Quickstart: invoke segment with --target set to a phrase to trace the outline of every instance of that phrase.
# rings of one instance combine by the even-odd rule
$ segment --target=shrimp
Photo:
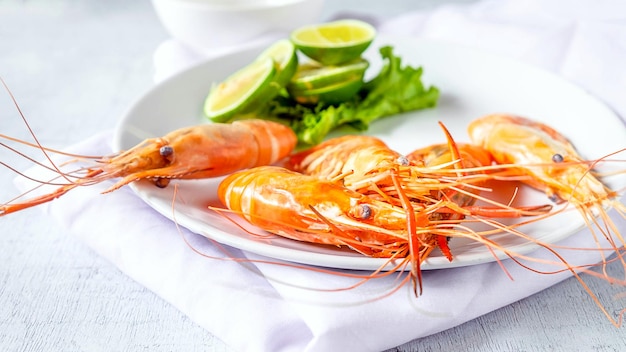
[[[218,197],[227,208],[241,214],[247,221],[272,233],[289,238],[314,243],[340,246],[345,245],[365,255],[373,257],[391,257],[405,251],[403,243],[406,242],[406,215],[402,208],[369,198],[357,192],[348,189],[337,183],[274,166],[263,166],[241,171],[228,175],[218,186]]]
[[[60,176],[69,181],[51,193],[20,202],[13,202],[0,205],[0,216],[4,215],[50,201],[63,195],[75,187],[93,184],[114,178],[122,178],[103,193],[108,193],[132,182],[144,179],[152,180],[159,187],[166,187],[170,179],[196,179],[222,176],[238,170],[273,163],[286,156],[294,149],[297,142],[295,134],[290,128],[278,123],[262,120],[249,119],[226,124],[213,123],[182,128],[169,133],[162,137],[147,139],[130,149],[111,157],[97,158],[93,164],[84,170],[85,175],[66,174],[56,169]],[[6,135],[2,138],[14,140]]]
[[[312,148],[290,156],[288,162],[288,168],[310,175],[315,175],[330,179],[344,175],[348,180],[343,183],[350,184],[350,177],[355,179],[384,167],[418,165],[434,166],[453,162],[451,150],[458,150],[456,157],[460,159],[463,167],[482,166],[491,164],[492,158],[488,152],[477,146],[468,143],[456,144],[443,124],[440,124],[448,139],[448,144],[438,144],[415,150],[407,155],[403,155],[389,148],[386,143],[377,137],[364,135],[347,135],[327,140]]]
[[[546,125],[523,117],[500,114],[491,114],[473,121],[468,127],[468,131],[473,142],[489,151],[494,159],[499,164],[508,164],[513,166],[518,173],[529,176],[524,182],[533,187],[544,191],[550,199],[575,202],[579,204],[602,204],[615,197],[616,193],[608,188],[590,172],[590,167],[578,154],[573,145],[557,131]]]
[[[618,194],[606,186],[592,172],[593,163],[584,160],[567,138],[551,127],[524,117],[501,114],[491,114],[475,120],[468,127],[468,132],[474,143],[481,146],[490,152],[496,162],[506,169],[507,173],[526,176],[520,180],[537,189],[544,191],[551,200],[570,204],[580,211],[586,221],[598,215],[606,226],[598,224],[605,237],[611,239],[611,231],[618,237],[621,248],[626,245],[625,241],[606,213],[606,208],[611,206],[624,216],[626,207],[616,199]]]
[[[532,187],[544,192],[552,201],[572,206],[579,211],[596,242],[597,230],[609,242],[617,258],[626,269],[624,249],[626,243],[619,229],[606,212],[610,207],[614,208],[619,216],[626,217],[626,206],[617,199],[619,194],[606,186],[594,173],[593,168],[598,161],[587,161],[582,158],[567,138],[551,127],[539,122],[523,117],[504,114],[492,114],[473,120],[467,128],[472,142],[489,151],[497,164],[493,173],[501,173],[501,180],[511,175]],[[564,262],[572,273],[583,286],[613,324],[618,327],[621,323],[614,320],[574,270]],[[598,249],[602,254],[605,250],[598,245]],[[606,264],[608,260],[603,256],[602,263]],[[612,281],[605,272],[604,277]],[[621,320],[622,311],[618,316]]]
[[[241,216],[249,222],[271,233],[288,238],[318,244],[346,246],[366,256],[385,258],[404,258],[411,263],[411,275],[416,296],[418,284],[421,293],[421,278],[420,265],[437,245],[438,225],[429,220],[429,214],[438,208],[423,207],[415,208],[402,196],[402,207],[377,200],[347,188],[338,183],[315,176],[306,175],[277,166],[262,166],[251,169],[240,171],[227,176],[218,186],[218,197],[227,208]],[[403,195],[398,179],[392,176],[399,193]]]
[[[382,140],[372,136],[357,136],[349,135],[328,140],[308,150],[292,155],[288,160],[288,168],[309,175],[329,180],[341,180],[341,185],[362,195],[373,199],[378,197],[383,201],[401,206],[405,209],[412,209],[425,207],[435,189],[440,184],[438,180],[422,178],[421,182],[415,182],[418,177],[413,177],[410,163],[407,158],[389,148]],[[445,236],[429,233],[429,237],[441,250],[449,260],[453,259]],[[410,236],[412,245],[410,253],[419,252],[418,248],[414,247],[417,242],[425,243],[423,239],[417,239]],[[412,267],[414,277],[419,277],[419,261],[414,259]],[[414,224],[409,214],[407,214],[407,224]],[[422,221],[422,231],[429,222]]]
[[[222,204],[231,211],[239,215],[251,224],[276,235],[295,240],[324,245],[346,246],[364,255],[377,258],[404,258],[401,263],[410,263],[411,276],[416,296],[418,286],[421,293],[421,264],[435,248],[439,248],[448,259],[453,260],[446,241],[449,236],[474,238],[481,235],[473,230],[465,234],[461,228],[455,228],[454,223],[460,223],[463,218],[444,217],[456,208],[449,205],[449,201],[438,201],[430,203],[411,203],[403,192],[401,182],[395,174],[391,176],[402,204],[397,205],[371,197],[345,187],[337,182],[310,175],[306,175],[277,166],[261,166],[255,168],[239,171],[227,176],[218,186],[218,196]],[[441,211],[445,216],[436,216]]]
[[[549,198],[556,202],[565,202],[576,207],[586,219],[599,215],[604,221],[610,221],[605,209],[611,206],[623,214],[626,207],[617,200],[618,193],[608,188],[593,172],[594,162],[586,161],[579,155],[573,145],[561,133],[546,125],[523,117],[501,114],[493,114],[474,120],[467,128],[473,142],[489,151],[496,162],[508,173],[525,176],[521,181],[546,193]],[[626,243],[617,232],[623,247]]]

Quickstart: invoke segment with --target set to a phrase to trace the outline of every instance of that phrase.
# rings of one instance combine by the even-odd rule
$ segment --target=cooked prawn
[[[329,180],[339,180],[343,186],[360,194],[375,198],[407,208],[422,208],[438,190],[440,183],[438,179],[422,177],[419,183],[413,169],[414,165],[406,157],[388,147],[383,141],[373,136],[355,135],[349,135],[327,140],[316,146],[291,156],[288,162],[288,168],[305,174]],[[452,255],[447,243],[446,237],[430,233],[429,238],[436,242],[448,259],[452,261]],[[417,248],[412,249],[416,252],[420,250]],[[400,186],[396,185],[393,181],[398,182]],[[443,215],[448,218],[452,215]],[[413,243],[419,242],[413,239]]]
[[[578,208],[586,219],[599,215],[604,219],[608,219],[604,207],[612,206],[623,213],[625,208],[617,199],[618,193],[608,188],[593,172],[594,163],[584,160],[569,141],[557,131],[549,126],[523,117],[501,114],[493,114],[474,120],[467,128],[473,142],[489,151],[497,163],[509,174],[525,176],[519,180],[546,193],[549,198],[556,202],[566,202]],[[622,246],[626,244],[617,232]]]
[[[270,232],[285,237],[306,242],[339,246],[346,245],[365,255],[375,257],[393,257],[406,251],[406,214],[403,209],[385,202],[377,201],[344,187],[337,183],[274,166],[262,166],[230,174],[220,184],[218,190],[219,199],[229,209],[239,214],[249,222]]]
[[[618,192],[610,189],[594,174],[594,168],[598,161],[587,161],[582,158],[567,138],[551,127],[539,122],[523,117],[504,114],[491,114],[475,120],[468,126],[468,132],[473,142],[489,151],[498,165],[493,170],[501,180],[510,176],[544,192],[551,200],[568,206],[572,206],[580,212],[592,235],[596,238],[598,232],[609,242],[620,263],[625,267],[624,249],[626,242],[619,229],[606,212],[612,206],[620,217],[626,217],[626,206],[620,202]],[[620,325],[606,311],[572,268],[568,267],[602,309],[604,314],[616,325]],[[599,253],[604,253],[603,249],[598,246]],[[615,153],[625,152],[625,148]],[[602,262],[606,263],[607,259],[603,257]]]
[[[468,127],[469,134],[473,142],[489,151],[494,159],[499,164],[512,165],[520,174],[530,176],[524,182],[545,192],[550,199],[557,200],[574,201],[580,204],[589,203],[605,203],[616,196],[616,192],[609,189],[597,178],[590,171],[590,165],[581,158],[572,144],[561,134],[549,126],[523,117],[500,114],[493,114],[474,120]]]
[[[221,201],[227,208],[243,217],[249,222],[267,231],[287,238],[319,244],[347,246],[366,256],[388,258],[402,258],[402,263],[410,263],[414,292],[421,291],[421,276],[420,265],[438,244],[438,224],[429,220],[430,214],[444,205],[413,207],[402,192],[398,179],[391,175],[402,201],[400,206],[377,200],[347,188],[336,182],[274,166],[262,166],[233,173],[225,178],[218,187],[218,195]],[[448,223],[441,229],[447,233]]]
[[[600,216],[605,225],[598,224],[605,237],[612,240],[614,234],[617,240],[616,248],[625,246],[626,242],[606,213],[606,207],[614,207],[623,217],[626,207],[617,200],[618,193],[608,188],[593,172],[594,163],[585,161],[567,139],[552,127],[523,117],[503,114],[491,114],[475,120],[468,126],[468,131],[473,142],[489,151],[494,159],[507,174],[526,176],[519,180],[535,188],[544,191],[549,198],[556,202],[564,202],[577,208],[581,213],[586,221],[594,221],[596,215]]]
[[[198,179],[225,175],[237,170],[273,163],[289,154],[294,148],[297,142],[295,134],[290,128],[278,123],[262,120],[251,119],[225,124],[213,123],[182,128],[169,133],[162,137],[147,139],[130,149],[111,157],[96,158],[90,165],[76,173],[63,173],[57,168],[53,169],[68,182],[51,193],[22,201],[8,203],[0,205],[0,216],[4,215],[50,201],[79,186],[85,186],[114,178],[122,178],[104,192],[110,192],[130,183],[143,179],[152,180],[158,187],[166,187],[170,179]],[[16,140],[0,134],[0,138]]]

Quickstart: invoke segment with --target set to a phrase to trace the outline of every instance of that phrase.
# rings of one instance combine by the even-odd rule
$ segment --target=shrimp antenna
[[[69,182],[72,183],[72,182],[56,165],[52,160],[46,149],[42,145],[39,141],[34,132],[30,126],[23,113],[15,97],[2,77],[0,77],[0,81],[4,87],[20,116],[31,136],[35,142],[36,146],[41,150],[47,160],[49,161],[56,172]]]

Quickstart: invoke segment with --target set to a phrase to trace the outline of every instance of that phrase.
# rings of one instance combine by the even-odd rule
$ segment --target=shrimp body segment
[[[443,143],[441,144],[436,144],[415,150],[405,156],[409,161],[427,166],[434,166],[452,163],[454,159],[448,144]],[[491,165],[493,161],[491,154],[486,150],[476,145],[468,143],[456,143],[459,153],[459,160],[462,164],[461,167],[466,168],[485,166]]]
[[[54,183],[58,184],[59,179],[67,182],[54,191],[37,197],[21,201],[15,201],[0,205],[0,216],[4,215],[50,201],[79,186],[86,186],[114,178],[122,178],[103,193],[113,191],[132,182],[144,179],[152,180],[158,187],[166,187],[170,179],[196,179],[222,176],[241,169],[270,164],[288,155],[295,147],[297,140],[294,132],[288,127],[278,123],[262,120],[251,119],[225,124],[214,123],[182,128],[169,133],[163,137],[147,139],[131,149],[109,158],[96,158],[89,166],[70,173],[64,173],[55,168],[58,175]]]

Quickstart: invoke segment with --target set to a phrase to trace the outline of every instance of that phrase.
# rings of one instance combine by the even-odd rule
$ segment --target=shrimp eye
[[[372,211],[371,207],[366,204],[362,204],[357,207],[356,216],[364,220],[370,218],[372,215]]]
[[[164,145],[166,146],[162,146],[159,151],[160,155],[164,157],[168,157],[172,155],[174,151],[172,147],[168,145]]]
[[[552,156],[552,161],[556,163],[560,163],[564,161],[564,157],[561,154],[557,153]]]
[[[410,163],[407,157],[405,156],[400,156],[397,158],[397,162],[402,166],[408,166]]]
[[[167,187],[170,182],[170,179],[164,178],[158,178],[154,180],[154,184],[159,188],[163,188]]]

